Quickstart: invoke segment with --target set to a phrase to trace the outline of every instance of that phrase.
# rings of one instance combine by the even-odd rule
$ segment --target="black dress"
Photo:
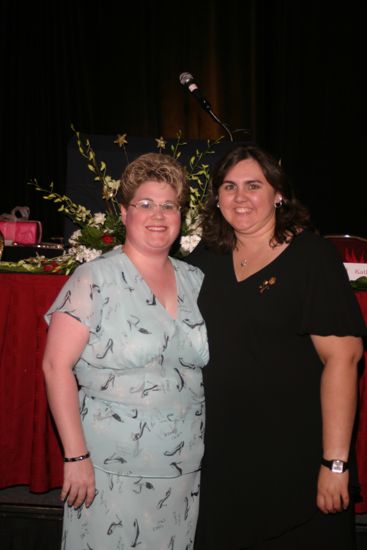
[[[323,368],[309,335],[361,335],[365,333],[365,325],[345,270],[334,246],[321,237],[306,231],[297,236],[274,261],[242,282],[236,282],[231,254],[217,254],[200,245],[188,258],[189,262],[198,266],[204,271],[205,277],[199,298],[199,307],[207,324],[209,340],[210,361],[203,374],[207,405],[206,446],[202,478],[200,510],[196,550],[239,550],[275,537],[306,523],[318,513],[316,505],[316,488],[322,450],[320,393],[320,378]],[[344,544],[343,550],[353,548]]]

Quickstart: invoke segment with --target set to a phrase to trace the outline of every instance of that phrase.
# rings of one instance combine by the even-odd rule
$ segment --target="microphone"
[[[227,125],[222,122],[216,115],[213,111],[211,106],[207,99],[202,95],[195,81],[193,75],[187,72],[180,73],[179,80],[182,85],[187,88],[189,92],[193,94],[204,110],[210,115],[213,120],[217,123],[227,132],[229,138],[233,143],[233,137],[231,132]]]
[[[187,88],[189,92],[193,94],[193,95],[204,109],[209,112],[212,113],[212,108],[210,104],[206,98],[202,95],[197,85],[194,80],[194,78],[189,72],[184,72],[179,76],[179,80],[182,85]]]

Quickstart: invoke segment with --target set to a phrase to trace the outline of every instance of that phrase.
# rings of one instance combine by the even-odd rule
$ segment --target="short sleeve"
[[[87,264],[82,265],[77,268],[60,291],[56,299],[45,315],[46,322],[50,324],[52,314],[56,312],[62,312],[68,314],[88,327],[91,332],[96,332],[100,326],[102,315],[102,306],[101,289],[99,284],[95,279],[94,272],[91,266]]]
[[[337,251],[332,244],[324,239],[320,238],[314,243],[312,254],[307,254],[307,267],[302,261],[305,274],[302,301],[302,312],[299,333],[304,334],[347,336],[347,335],[362,336],[366,333],[366,326],[361,313],[358,302],[351,287],[346,270]]]

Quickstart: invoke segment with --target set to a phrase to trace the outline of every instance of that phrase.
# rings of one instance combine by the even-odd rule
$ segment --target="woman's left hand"
[[[334,473],[325,466],[321,466],[319,472],[317,492],[317,506],[324,514],[339,512],[345,510],[349,505],[350,501],[348,488],[349,476],[348,470],[343,473]]]
[[[361,338],[350,336],[341,337],[332,335],[327,336],[311,335],[312,342],[324,366],[321,378],[322,436],[323,455],[328,460],[335,458],[346,461],[348,460],[351,438],[354,422],[357,399],[357,389],[358,363],[363,353],[363,347]],[[319,472],[317,491],[317,506],[324,513],[335,513],[346,509],[349,505],[350,500],[348,491],[349,477],[348,470],[342,473],[333,472],[327,467],[321,464]]]

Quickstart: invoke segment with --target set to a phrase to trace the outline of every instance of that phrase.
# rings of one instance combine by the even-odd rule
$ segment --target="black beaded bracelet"
[[[71,457],[71,458],[64,457],[64,459],[63,459],[65,463],[72,462],[82,461],[87,459],[90,457],[90,453],[88,451],[86,454],[75,457]]]

